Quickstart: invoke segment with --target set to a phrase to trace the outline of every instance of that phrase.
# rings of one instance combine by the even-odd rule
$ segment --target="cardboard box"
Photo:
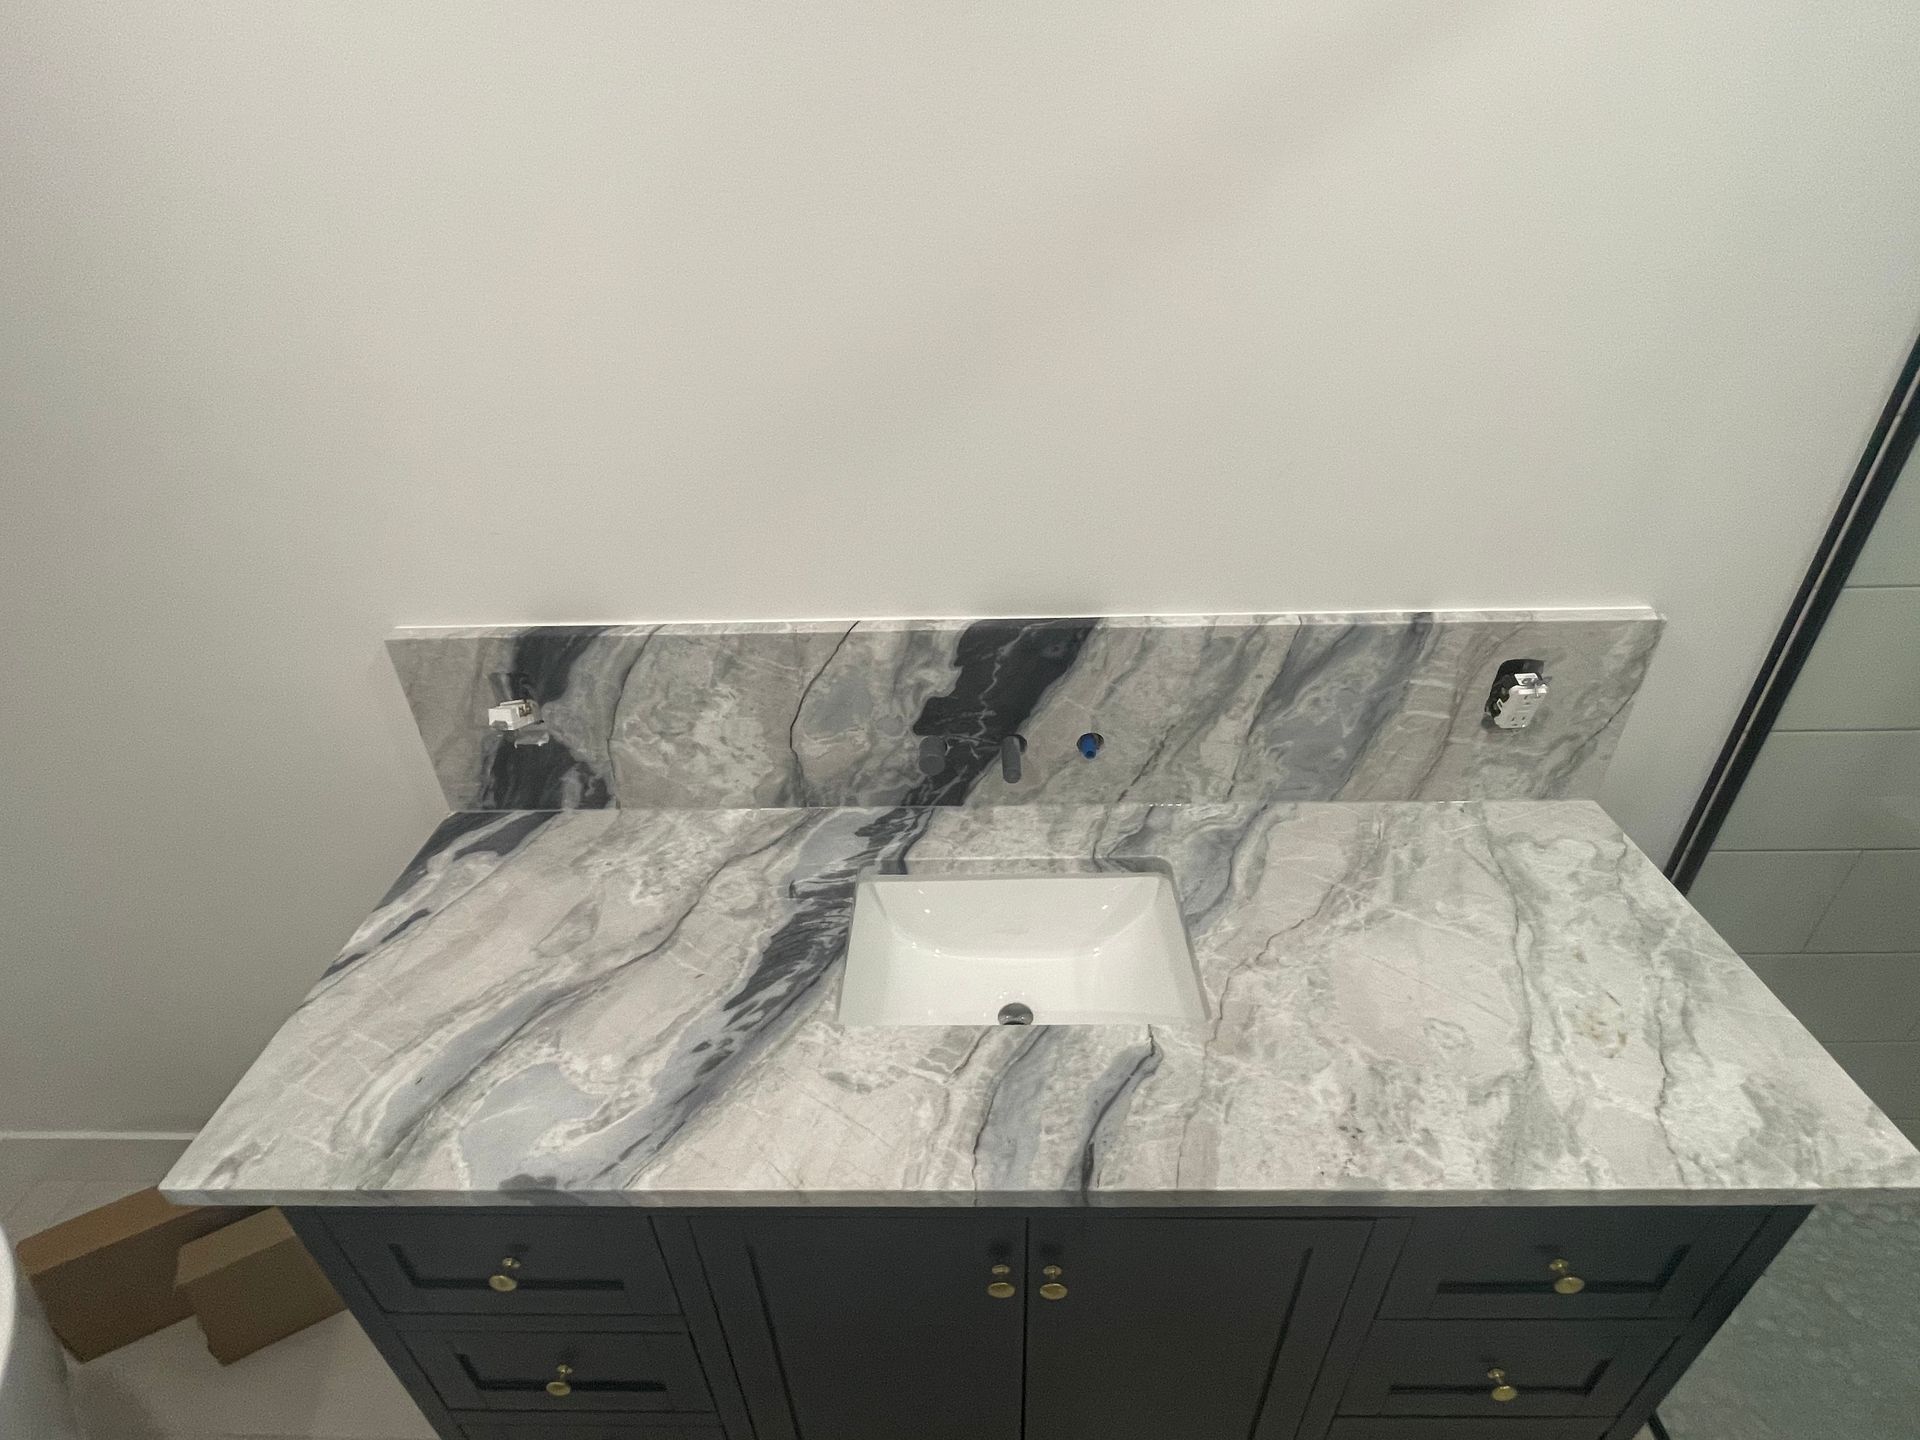
[[[229,1225],[254,1211],[230,1207],[187,1207],[172,1205],[154,1189],[147,1189],[19,1241],[16,1251],[21,1271],[34,1286],[54,1330],[76,1360],[90,1360],[188,1317],[191,1310],[174,1285],[178,1251],[184,1244]]]
[[[266,1210],[182,1246],[178,1257],[177,1287],[193,1308],[211,1354],[225,1365],[341,1311],[345,1306],[279,1211]]]

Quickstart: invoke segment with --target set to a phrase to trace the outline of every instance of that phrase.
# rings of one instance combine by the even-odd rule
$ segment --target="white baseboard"
[[[15,1141],[133,1141],[190,1142],[198,1131],[94,1130],[0,1130],[0,1144]]]
[[[15,1131],[0,1133],[0,1190],[16,1192],[42,1181],[137,1181],[144,1184],[155,1183],[170,1168],[193,1137],[189,1132]]]

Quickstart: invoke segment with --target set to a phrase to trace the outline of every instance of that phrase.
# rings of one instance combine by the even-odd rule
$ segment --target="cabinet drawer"
[[[1337,1420],[1327,1433],[1327,1440],[1602,1440],[1612,1421],[1600,1418],[1574,1418],[1495,1420],[1413,1417],[1349,1418]]]
[[[1662,1321],[1508,1322],[1377,1321],[1372,1328],[1339,1406],[1342,1414],[1455,1416],[1503,1419],[1548,1416],[1610,1416],[1622,1409],[1677,1336],[1674,1327]],[[1504,1403],[1491,1397],[1497,1382],[1487,1373],[1497,1367],[1519,1394]]]
[[[690,1339],[678,1332],[484,1329],[402,1331],[401,1339],[449,1410],[539,1411],[560,1416],[599,1411],[712,1412],[712,1400]],[[546,1387],[562,1380],[571,1392],[555,1397]]]
[[[680,1310],[650,1219],[639,1214],[511,1214],[384,1211],[327,1215],[324,1224],[383,1309],[400,1314],[566,1315],[571,1314],[674,1315]]]
[[[1691,1316],[1765,1219],[1765,1210],[1692,1208],[1596,1209],[1542,1208],[1536,1211],[1435,1211],[1417,1219],[1380,1311],[1383,1316],[1408,1319],[1491,1318],[1595,1319],[1652,1317],[1682,1319]],[[1556,1292],[1556,1281],[1574,1287],[1575,1293]]]
[[[456,1415],[461,1440],[724,1440],[724,1431],[716,1417],[699,1415],[609,1416],[581,1420],[556,1418],[520,1419],[489,1416]]]

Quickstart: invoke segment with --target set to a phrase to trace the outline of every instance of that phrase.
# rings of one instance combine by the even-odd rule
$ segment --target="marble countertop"
[[[1848,1193],[1920,1190],[1920,1155],[1595,804],[1587,800],[457,813],[438,829],[163,1183],[181,1201],[241,1204],[1250,1204],[1795,1203]],[[834,1019],[855,876],[966,861],[1169,864],[1179,891],[1211,1017],[1194,1025],[852,1029]]]

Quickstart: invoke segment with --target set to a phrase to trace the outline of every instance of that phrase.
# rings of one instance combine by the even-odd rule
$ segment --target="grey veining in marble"
[[[193,1144],[165,1184],[176,1197],[226,1203],[421,1203],[841,1204],[1769,1203],[1920,1186],[1920,1155],[1594,804],[1533,802],[1023,806],[825,810],[613,809],[455,815],[444,823]],[[1212,1018],[1192,1025],[848,1028],[834,1009],[854,877],[867,869],[1066,862],[1172,868]]]
[[[401,630],[388,642],[391,654],[451,808],[899,806],[1029,803],[1560,798],[1595,794],[1662,627],[1649,610],[959,620]],[[1495,731],[1482,718],[1488,690],[1502,660],[1544,660],[1554,689],[1540,719],[1526,732]],[[555,742],[516,748],[483,727],[497,688],[540,701]],[[1024,779],[1007,785],[994,764],[1001,737],[1017,731],[1028,739]],[[927,776],[917,765],[925,736],[947,742],[946,768]],[[1098,760],[1083,760],[1074,742],[1090,731],[1106,740]]]

